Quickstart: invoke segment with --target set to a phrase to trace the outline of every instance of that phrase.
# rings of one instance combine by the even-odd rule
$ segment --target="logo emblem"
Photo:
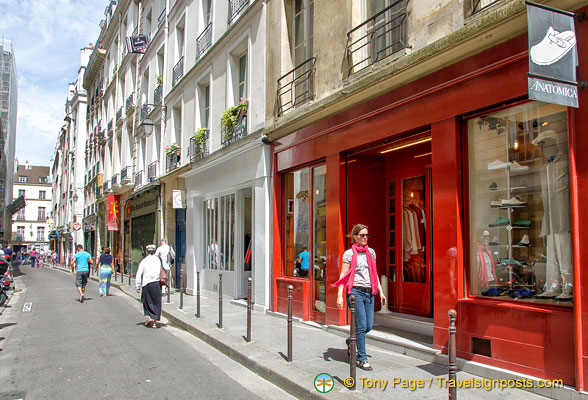
[[[315,377],[314,382],[314,386],[316,390],[320,393],[327,393],[331,391],[333,389],[334,385],[334,381],[333,377],[329,374],[325,373],[320,373]]]

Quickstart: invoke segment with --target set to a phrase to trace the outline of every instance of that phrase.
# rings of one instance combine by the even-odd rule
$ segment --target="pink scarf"
[[[352,246],[353,255],[348,272],[336,282],[332,286],[346,285],[347,289],[347,293],[350,294],[354,283],[357,261],[357,253],[366,253],[369,270],[370,280],[373,295],[378,294],[378,277],[376,264],[372,257],[368,246],[361,246],[355,242]]]

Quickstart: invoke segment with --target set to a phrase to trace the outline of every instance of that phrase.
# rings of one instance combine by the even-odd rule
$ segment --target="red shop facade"
[[[330,285],[339,278],[342,254],[351,244],[346,236],[356,222],[369,226],[369,245],[376,251],[379,276],[385,276],[390,311],[432,319],[434,348],[447,352],[449,309],[457,309],[458,357],[546,379],[563,379],[566,384],[584,390],[588,387],[588,334],[588,297],[580,290],[588,285],[588,273],[581,271],[588,254],[588,231],[579,229],[587,217],[588,192],[585,186],[588,160],[580,151],[588,148],[588,105],[585,91],[579,91],[580,109],[530,101],[527,94],[528,50],[525,34],[277,140],[273,145],[274,204],[272,309],[286,314],[289,284],[293,286],[293,315],[323,324],[347,325],[347,313],[336,308],[337,289]],[[588,76],[588,52],[581,38],[588,37],[587,24],[577,24],[580,79]]]

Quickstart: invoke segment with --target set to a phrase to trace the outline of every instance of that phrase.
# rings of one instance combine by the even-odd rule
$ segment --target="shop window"
[[[324,313],[324,301],[326,268],[326,166],[322,165],[312,168],[307,168],[284,174],[284,215],[285,243],[283,272],[285,276],[312,277],[315,283],[313,288],[314,308]]]
[[[573,290],[569,168],[567,114],[565,107],[537,102],[523,104],[467,120],[469,180],[470,236],[470,287],[472,295],[541,303],[571,305]]]
[[[234,271],[235,203],[235,195],[231,194],[204,201],[204,221],[205,243],[204,255],[206,253],[206,268]]]

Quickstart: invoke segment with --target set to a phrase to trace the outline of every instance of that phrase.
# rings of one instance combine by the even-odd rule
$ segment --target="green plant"
[[[162,75],[157,75],[156,78],[157,85],[161,85],[163,83],[163,79]]]
[[[179,156],[180,156],[181,152],[181,148],[179,144],[177,143],[173,143],[173,144],[166,146],[165,149],[166,155],[170,156],[176,154]]]
[[[201,146],[206,140],[208,138],[209,130],[207,127],[203,127],[196,131],[194,137],[196,142]]]

